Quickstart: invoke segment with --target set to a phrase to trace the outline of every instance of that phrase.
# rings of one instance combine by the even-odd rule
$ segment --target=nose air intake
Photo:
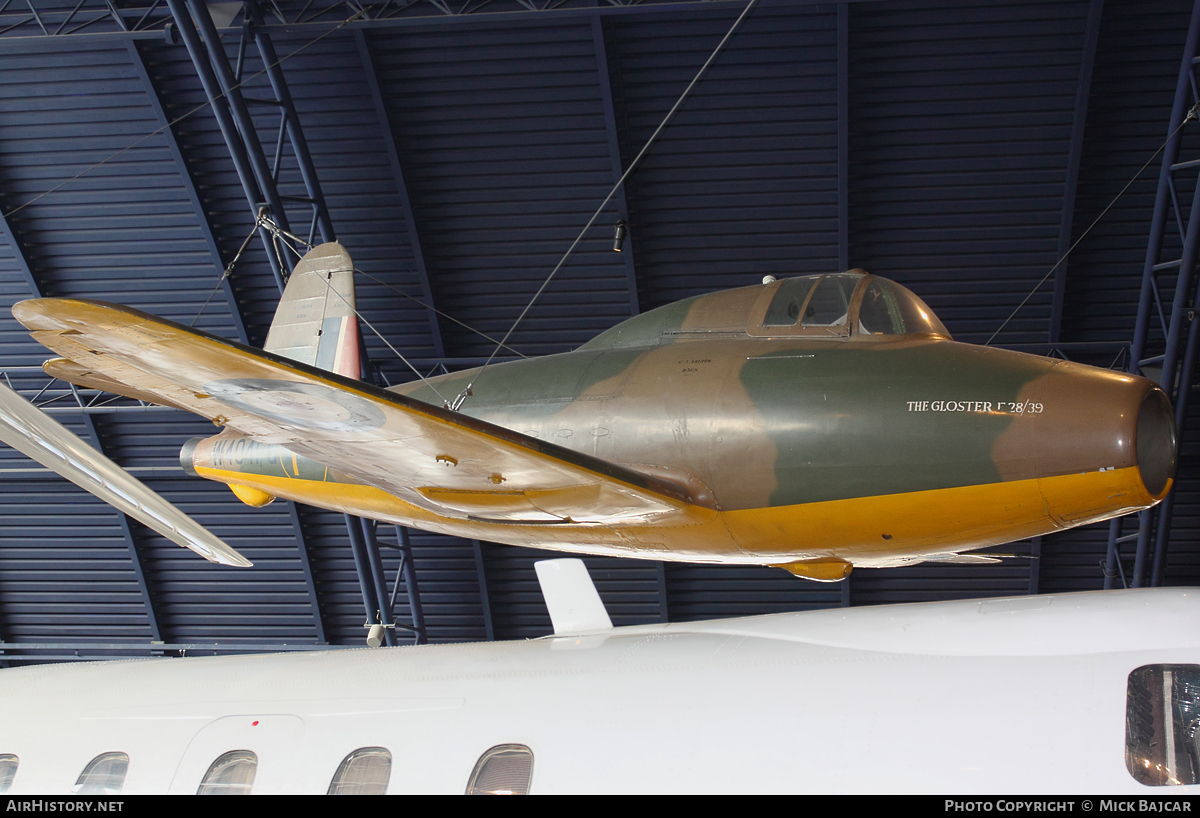
[[[1142,401],[1138,413],[1135,444],[1138,469],[1145,488],[1154,498],[1161,495],[1176,471],[1177,441],[1175,419],[1169,400],[1162,390],[1156,388],[1148,392]]]

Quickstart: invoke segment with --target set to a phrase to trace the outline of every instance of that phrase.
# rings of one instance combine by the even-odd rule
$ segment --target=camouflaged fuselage
[[[1146,379],[1049,358],[953,342],[926,306],[901,287],[871,276],[841,274],[841,306],[816,303],[820,285],[795,279],[693,298],[633,318],[573,352],[499,364],[396,387],[394,391],[437,405],[473,385],[460,411],[470,416],[673,483],[685,489],[702,510],[686,524],[613,528],[568,523],[540,526],[446,519],[374,495],[369,487],[347,492],[346,484],[314,462],[261,452],[262,467],[250,466],[257,444],[242,444],[245,461],[238,470],[299,476],[306,470],[325,484],[341,482],[340,499],[290,495],[278,480],[241,481],[267,492],[452,534],[590,553],[640,554],[665,559],[776,564],[813,578],[837,579],[852,565],[879,566],[936,558],[1107,518],[1152,505],[1169,491],[1176,453],[1172,413],[1162,390]]]

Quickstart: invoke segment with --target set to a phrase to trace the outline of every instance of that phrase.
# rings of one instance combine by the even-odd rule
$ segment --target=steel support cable
[[[471,394],[474,383],[490,364],[535,303],[551,282],[616,193],[635,169],[679,108],[736,31],[744,19],[756,4],[757,0],[750,1],[671,108],[625,172],[609,192],[554,268],[546,278],[483,365],[450,406],[456,412]]]
[[[1178,134],[1187,123],[1200,115],[1200,102],[1197,102],[1188,112],[1179,126],[1167,138],[1114,198],[1051,268],[985,343],[985,346],[990,344],[1067,258],[1070,254],[1127,191],[1146,169]]]
[[[360,10],[331,29],[280,58],[272,65],[266,67],[252,75],[243,79],[228,90],[186,112],[180,116],[111,155],[92,165],[70,178],[25,202],[8,212],[0,214],[0,218],[8,218],[45,197],[55,192],[119,157],[221,99],[275,67],[315,45],[322,40],[363,16],[366,11]]]
[[[359,311],[356,306],[351,304],[343,295],[336,290],[327,278],[321,278],[329,291],[336,295],[345,305],[351,309],[358,319],[364,323],[403,363],[411,369],[426,386],[432,390],[445,405],[449,405],[447,400],[425,376],[378,331]],[[269,230],[273,233],[285,233],[265,217],[261,220],[266,222]],[[298,260],[302,257],[296,249],[291,247],[287,242],[277,242],[292,250],[297,256]],[[296,238],[289,234],[285,234],[292,238]]]
[[[260,217],[255,223],[233,258],[224,270],[217,283],[204,302],[193,319],[189,324],[189,328],[194,326],[207,306],[225,281],[230,277],[234,267],[238,262],[254,236],[262,225]]]
[[[492,343],[500,343],[494,338],[480,331],[444,312],[434,307],[357,267],[353,267],[353,272],[357,273],[426,309],[454,323]],[[280,228],[267,217],[266,224],[269,231],[274,231],[305,246],[310,250],[314,247],[311,243]],[[505,344],[503,348],[522,358],[529,357]],[[295,252],[294,248],[288,248]],[[380,336],[382,340],[387,341]]]

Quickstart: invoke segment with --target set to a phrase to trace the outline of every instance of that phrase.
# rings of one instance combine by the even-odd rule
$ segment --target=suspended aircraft
[[[1110,518],[1152,506],[1171,488],[1177,451],[1173,413],[1163,390],[1147,379],[1060,360],[955,342],[927,305],[905,287],[860,270],[790,278],[692,298],[633,317],[570,353],[506,362],[384,389],[361,381],[352,260],[341,244],[312,248],[291,275],[262,351],[120,306],[77,299],[39,299],[18,303],[12,311],[38,341],[58,354],[43,369],[65,381],[200,414],[223,429],[213,437],[188,441],[180,457],[189,473],[228,484],[242,501],[260,507],[277,497],[446,534],[570,552],[698,562],[772,565],[811,579],[836,582],[853,568],[902,565],[927,560],[988,560],[965,552]],[[209,546],[206,558],[231,562]],[[39,433],[29,428],[16,434],[37,441]]]
[[[605,793],[987,793],[1129,793],[1142,797],[1193,797],[1200,787],[1200,760],[1195,735],[1200,719],[1200,640],[1188,624],[1200,621],[1200,597],[1195,589],[1150,589],[823,610],[737,619],[613,628],[580,560],[564,559],[536,565],[555,631],[539,639],[510,642],[53,665],[0,670],[0,792],[19,806],[22,793],[110,797],[144,793],[214,794]],[[993,811],[1023,811],[1004,798]]]

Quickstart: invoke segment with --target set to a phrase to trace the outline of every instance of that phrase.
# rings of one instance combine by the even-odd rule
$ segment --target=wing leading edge
[[[69,430],[39,410],[7,386],[0,384],[0,440],[61,475],[177,544],[189,548],[212,562],[248,568],[251,562],[116,464],[85,443]]]
[[[697,510],[698,503],[683,486],[457,413],[163,320],[123,306],[74,299],[37,299],[16,304],[12,312],[42,344],[68,359],[47,362],[47,371],[65,379],[186,409],[263,443],[278,444],[445,517],[509,523],[621,524]]]

